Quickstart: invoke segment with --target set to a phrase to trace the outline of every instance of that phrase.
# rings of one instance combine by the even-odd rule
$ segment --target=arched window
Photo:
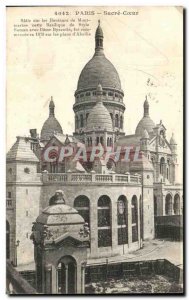
[[[168,215],[172,215],[172,198],[171,194],[167,194],[165,200],[165,214]]]
[[[126,197],[123,195],[122,195],[118,198],[117,211],[117,216],[118,234],[118,245],[125,244],[129,243],[128,242],[128,203]]]
[[[96,145],[100,144],[99,143],[99,137],[97,137],[96,140]]]
[[[100,142],[102,146],[104,144],[103,139],[103,137],[100,137]]]
[[[174,203],[173,208],[175,216],[176,215],[180,215],[180,198],[179,194],[175,194],[174,199]]]
[[[65,161],[62,161],[60,164],[60,171],[61,173],[65,173]]]
[[[138,241],[138,212],[137,197],[134,195],[132,198],[131,204],[132,216],[132,242],[134,242]]]
[[[114,114],[110,113],[111,119],[113,122],[113,115]]]
[[[76,117],[76,129],[80,128],[79,127],[79,120],[77,115]]]
[[[109,197],[105,195],[104,195],[100,197],[98,201],[98,247],[104,247],[111,246],[112,244],[111,222],[111,202]]]
[[[115,116],[115,127],[119,127],[119,118],[117,113]]]
[[[123,118],[121,114],[120,119],[120,128],[123,129]]]
[[[110,158],[107,163],[106,165],[108,170],[110,170],[114,171],[115,169],[115,164],[114,160]]]
[[[163,157],[160,159],[160,174],[163,175],[163,172],[165,160]]]
[[[110,138],[109,145],[112,146],[112,138]]]
[[[83,119],[83,115],[80,115],[80,127],[83,127],[84,125]]]
[[[56,161],[54,162],[50,162],[50,173],[58,173],[58,165]]]
[[[90,227],[90,211],[89,207],[90,203],[88,197],[84,196],[86,195],[82,195],[77,197],[76,197],[74,201],[74,208],[78,211],[80,215],[84,218],[85,222],[87,222],[89,227]]]
[[[107,139],[107,146],[110,146],[109,140],[109,136]]]
[[[10,225],[8,221],[6,219],[6,258],[9,259],[10,257]]]
[[[88,136],[87,141],[87,146],[90,146],[90,140]]]
[[[88,112],[86,115],[86,121],[87,121],[89,114]]]
[[[164,131],[162,129],[160,132],[161,137],[162,136],[164,136]]]
[[[157,214],[157,198],[154,194],[154,216],[158,215]]]
[[[12,174],[12,168],[9,168],[8,172],[11,176]]]
[[[170,176],[170,174],[169,176],[170,172],[170,160],[167,160],[167,171],[166,176],[168,180]]]
[[[90,146],[92,146],[92,137],[90,137]]]

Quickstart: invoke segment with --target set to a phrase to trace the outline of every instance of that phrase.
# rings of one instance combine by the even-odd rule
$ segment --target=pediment
[[[150,141],[150,150],[152,151],[156,151],[156,147],[158,147],[158,150],[165,153],[170,154],[171,154],[171,150],[170,145],[166,138],[162,137],[158,135]]]
[[[56,239],[49,241],[48,241],[45,243],[51,245],[51,246],[55,245],[58,248],[71,246],[72,247],[87,247],[89,245],[89,241],[88,238],[83,238],[78,235],[78,237],[69,233],[66,233],[60,236]]]

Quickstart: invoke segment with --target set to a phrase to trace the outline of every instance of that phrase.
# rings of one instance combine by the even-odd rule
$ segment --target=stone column
[[[85,271],[86,263],[82,263],[81,268],[81,293],[84,294],[85,294]]]
[[[45,268],[45,294],[52,294],[52,266],[50,265],[46,265]],[[56,284],[55,285],[56,287]]]
[[[132,243],[132,223],[131,208],[131,199],[128,198],[128,248],[130,248]]]
[[[68,294],[68,264],[65,264],[65,293]]]
[[[162,195],[162,215],[165,216],[165,195]]]
[[[51,268],[51,274],[52,278],[51,282],[52,286],[52,294],[58,294],[58,276],[57,272],[58,272],[55,266],[52,265]]]
[[[113,130],[115,127],[115,109],[113,112],[113,121],[112,119],[113,125]]]
[[[115,137],[115,133],[113,133],[112,136],[112,146],[114,149],[114,143]]]
[[[160,162],[157,162],[156,165],[156,181],[159,181],[160,169]]]
[[[104,134],[104,138],[103,136],[104,140],[104,147],[107,147],[107,131],[105,129]]]
[[[140,197],[137,197],[137,207],[138,221],[138,229],[137,227],[138,231],[138,244],[140,248],[141,246],[141,242],[140,227]]]
[[[167,163],[164,163],[163,168],[163,172],[164,182],[167,177]]]
[[[121,126],[120,121],[120,111],[119,109],[118,118],[118,127],[120,130],[120,124]]]
[[[91,256],[96,256],[97,252],[96,250],[98,247],[98,213],[97,202],[98,198],[97,200],[94,193],[91,198],[90,207],[90,221],[91,225],[90,230],[90,246]]]
[[[93,130],[92,137],[92,146],[96,146],[96,139],[95,132]]]
[[[75,282],[75,294],[81,294],[82,292],[82,268],[80,263],[78,263],[77,266],[76,270],[76,274],[74,275],[76,275]]]
[[[112,199],[112,204],[111,215],[112,213],[111,222],[112,220],[111,224],[112,238],[112,249],[113,251],[116,250],[118,243],[118,233],[117,216],[117,199],[115,198],[116,199]]]

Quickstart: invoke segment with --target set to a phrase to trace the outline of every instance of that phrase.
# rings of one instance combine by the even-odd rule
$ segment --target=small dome
[[[112,131],[112,122],[111,117],[108,111],[102,102],[98,102],[92,109],[88,117],[87,122],[87,129],[88,131],[97,130],[103,130]]]
[[[143,104],[144,110],[144,115],[143,117],[139,122],[136,128],[135,133],[135,134],[139,136],[143,136],[144,129],[145,130],[146,130],[148,134],[152,132],[153,132],[153,128],[155,127],[155,124],[151,118],[150,119],[149,112],[149,101],[148,103],[147,96],[145,101],[144,102],[144,106]]]
[[[102,93],[102,89],[101,84],[98,84],[97,89],[97,102],[90,112],[89,117],[88,115],[86,130],[88,131],[99,130],[103,130],[111,131],[113,130],[112,121],[111,117],[107,109],[103,104],[101,98]]]
[[[50,117],[44,122],[41,132],[41,140],[49,140],[55,133],[58,134],[56,133],[61,133],[61,134],[63,133],[62,128],[60,124],[56,118],[52,116]]]
[[[138,135],[142,136],[142,135],[145,129],[148,133],[154,132],[153,131],[154,126],[155,128],[155,124],[149,116],[145,117],[143,117],[138,124],[135,131],[135,134]]]
[[[55,134],[62,134],[63,132],[62,128],[60,124],[56,118],[55,119],[54,110],[55,106],[51,96],[51,100],[49,106],[49,116],[47,120],[45,121],[41,130],[41,140],[48,140]]]
[[[170,140],[170,145],[177,145],[176,141],[175,140],[173,132]]]

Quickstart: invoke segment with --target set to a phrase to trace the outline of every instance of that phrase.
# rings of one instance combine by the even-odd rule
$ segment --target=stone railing
[[[105,184],[103,183],[110,184],[141,184],[141,176],[138,174],[133,175],[129,174],[101,174],[91,173],[87,174],[73,173],[70,172],[61,174],[59,173],[51,173],[43,172],[42,175],[42,182],[45,183],[64,183],[64,182],[77,184],[78,183],[98,183]]]
[[[10,262],[10,261],[7,260],[6,267],[7,274],[6,275],[7,279],[6,286],[6,290],[7,294],[23,294],[32,295],[37,294],[36,290],[26,281],[12,265]]]

